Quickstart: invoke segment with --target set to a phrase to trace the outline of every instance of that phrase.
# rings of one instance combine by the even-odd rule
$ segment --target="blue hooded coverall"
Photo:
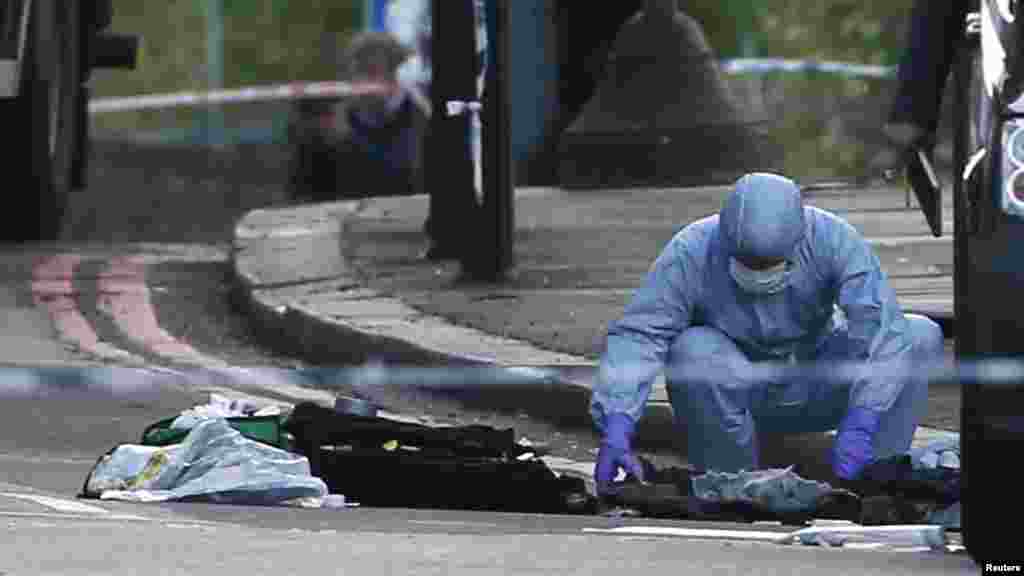
[[[633,422],[640,420],[654,380],[663,369],[676,422],[687,430],[689,463],[698,469],[734,472],[758,468],[756,432],[799,433],[833,431],[854,406],[877,411],[880,423],[872,439],[875,459],[907,451],[927,400],[927,376],[908,366],[941,358],[944,338],[938,325],[926,317],[904,315],[872,249],[852,226],[827,211],[804,205],[797,185],[779,175],[754,173],[739,179],[719,214],[696,221],[679,231],[661,252],[620,319],[611,323],[591,402],[591,413],[598,431],[605,432],[605,415],[624,414]],[[753,294],[739,286],[730,267],[732,255],[788,260],[785,285],[772,294]],[[846,361],[853,371],[776,381],[754,373],[755,362]],[[673,367],[699,368],[700,377],[673,372]]]

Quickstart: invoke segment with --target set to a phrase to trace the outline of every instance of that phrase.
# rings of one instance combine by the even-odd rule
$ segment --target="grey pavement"
[[[232,257],[241,302],[246,305],[259,336],[272,347],[325,365],[349,365],[377,361],[395,365],[441,364],[452,368],[472,364],[552,368],[561,375],[554,381],[497,394],[471,393],[462,400],[482,404],[517,404],[529,415],[586,428],[586,402],[607,323],[618,315],[655,256],[674,232],[687,223],[715,212],[728,190],[724,187],[578,191],[527,188],[516,193],[516,266],[508,281],[496,284],[460,283],[457,262],[425,262],[422,226],[427,214],[426,197],[380,198],[249,211],[236,224]],[[904,190],[892,188],[824,190],[807,194],[809,203],[841,213],[871,241],[905,308],[948,319],[952,310],[952,237],[933,238],[917,206],[906,207]],[[681,449],[685,444],[674,430],[663,382],[658,382],[639,429],[640,447]],[[959,388],[933,385],[918,442],[959,429]],[[809,477],[822,464],[829,437],[815,435],[779,441],[780,465],[798,459]],[[948,196],[944,213],[953,214]]]

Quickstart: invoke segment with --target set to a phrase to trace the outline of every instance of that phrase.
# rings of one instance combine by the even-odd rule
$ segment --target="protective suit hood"
[[[720,212],[720,222],[724,250],[731,257],[776,260],[788,259],[805,234],[804,208],[800,190],[792,180],[771,173],[752,173],[738,180]]]

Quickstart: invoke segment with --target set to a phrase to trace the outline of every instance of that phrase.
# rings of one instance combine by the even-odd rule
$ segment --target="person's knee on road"
[[[752,363],[727,335],[713,327],[697,326],[683,330],[670,347],[666,383],[677,426],[686,431],[689,463],[699,469],[712,469],[720,471],[734,471],[756,468],[758,459],[754,424],[751,407],[755,384],[750,377]]]

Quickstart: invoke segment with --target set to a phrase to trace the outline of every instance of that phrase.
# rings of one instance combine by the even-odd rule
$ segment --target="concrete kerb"
[[[231,256],[235,279],[234,294],[241,310],[249,316],[253,334],[269,348],[327,366],[358,365],[375,362],[403,366],[487,366],[508,367],[595,364],[584,358],[542,349],[522,341],[500,337],[419,312],[393,296],[371,290],[362,285],[344,256],[346,222],[373,208],[372,200],[256,210],[245,214],[236,223]],[[560,379],[525,388],[478,390],[453,397],[463,406],[524,413],[562,427],[581,430],[591,425],[587,409],[591,390],[588,381]],[[649,450],[685,450],[685,439],[674,426],[671,408],[666,401],[651,401],[638,430],[637,446]],[[286,265],[267,257],[277,247],[298,241],[316,246],[317,257],[306,263],[327,273],[305,270],[278,270]],[[777,446],[791,464],[797,453],[807,456],[800,461],[821,460],[808,450],[821,454],[832,440],[829,435],[819,433]],[[948,433],[940,430],[921,428],[914,442],[917,446]]]
[[[442,362],[459,365],[586,364],[588,360],[535,348],[528,344],[497,337],[480,331],[452,324],[438,317],[426,316],[393,297],[362,288],[358,279],[347,265],[341,248],[343,224],[337,226],[285,228],[284,235],[270,223],[253,224],[254,220],[265,218],[270,211],[260,209],[242,217],[237,225],[232,257],[239,295],[255,314],[256,326],[290,337],[291,343],[311,361],[353,364],[376,360],[389,363],[418,365]],[[255,268],[270,269],[274,263],[255,265],[245,253],[252,239],[274,242],[292,238],[304,231],[316,241],[319,260],[310,263],[315,266],[330,258],[334,273],[267,282]],[[330,212],[344,219],[360,209],[360,202],[345,202]],[[281,209],[277,211],[287,221],[290,209]],[[340,286],[346,290],[333,290],[324,283]]]

